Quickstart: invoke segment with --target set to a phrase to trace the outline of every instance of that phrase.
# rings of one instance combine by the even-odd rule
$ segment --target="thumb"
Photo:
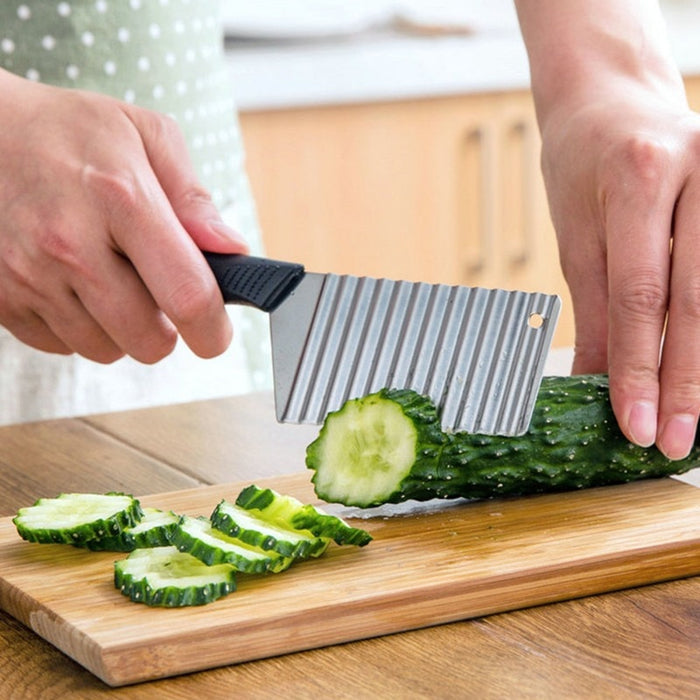
[[[223,221],[207,190],[201,185],[194,170],[182,131],[174,120],[163,115],[127,105],[128,115],[141,135],[142,141],[152,169],[182,226],[201,250],[222,253],[247,253],[250,248],[242,235]]]

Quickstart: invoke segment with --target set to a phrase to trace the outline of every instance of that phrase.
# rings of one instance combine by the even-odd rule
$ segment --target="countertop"
[[[522,39],[513,23],[506,22],[499,26],[485,26],[472,34],[414,35],[384,26],[332,36],[293,37],[262,40],[249,37],[226,41],[226,53],[238,107],[242,111],[369,102],[527,89],[529,85],[529,69]],[[666,2],[664,9],[672,50],[682,72],[687,76],[700,74],[700,43],[697,38],[700,21],[700,2]]]

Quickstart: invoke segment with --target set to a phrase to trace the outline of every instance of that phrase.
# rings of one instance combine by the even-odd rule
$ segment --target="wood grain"
[[[700,577],[549,605],[272,658],[120,688],[111,688],[6,614],[0,613],[0,664],[0,683],[6,696],[12,698],[141,700],[163,697],[178,700],[198,698],[230,700],[233,687],[237,697],[253,700],[273,698],[282,682],[287,696],[296,700],[316,700],[321,696],[338,700],[374,700],[381,698],[452,700],[457,697],[501,700],[514,697],[524,700],[550,698],[696,700],[700,665],[700,620],[696,603],[700,598]],[[676,609],[680,614],[675,625],[670,623]]]
[[[302,563],[281,575],[241,580],[239,591],[204,608],[177,610],[148,609],[119,596],[110,583],[113,554],[96,554],[53,545],[32,545],[19,540],[9,519],[0,524],[0,605],[109,684],[119,685],[311,648],[700,573],[700,490],[670,479],[559,495],[458,505],[401,517],[364,519],[360,522],[375,535],[375,541],[364,549],[334,548],[319,561]],[[208,514],[219,498],[235,496],[242,484],[212,486],[147,497],[142,502],[184,512]],[[307,474],[275,478],[268,484],[308,501],[314,500]]]
[[[105,491],[114,490],[135,493],[166,491],[196,486],[201,480],[178,471],[162,461],[142,453],[79,420],[66,419],[0,427],[0,515],[12,515],[18,508],[32,503],[41,496],[53,496],[62,491]]]
[[[224,483],[240,480],[275,476],[302,471],[305,467],[305,448],[318,434],[318,426],[283,424],[276,423],[273,399],[271,393],[257,393],[242,396],[94,416],[84,419],[87,425],[104,432],[117,440],[172,466],[198,481],[208,483]],[[176,483],[169,490],[178,488]]]

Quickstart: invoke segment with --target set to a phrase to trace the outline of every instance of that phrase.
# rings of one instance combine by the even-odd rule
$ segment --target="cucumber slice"
[[[350,526],[342,518],[325,513],[319,508],[305,504],[291,496],[280,494],[270,488],[262,489],[255,485],[250,485],[242,490],[236,499],[236,505],[256,513],[269,522],[285,527],[309,532],[318,537],[332,539],[336,544],[365,546],[372,540],[372,536],[364,530]]]
[[[190,554],[181,552],[174,546],[160,547],[134,550],[126,559],[115,562],[114,569],[114,582],[116,587],[133,601],[153,606],[174,607],[201,605],[211,602],[228,594],[236,589],[235,573],[232,566],[224,564],[209,566]]]
[[[180,551],[187,552],[209,565],[225,563],[231,565],[238,571],[246,573],[255,573],[278,572],[288,568],[293,561],[292,557],[286,557],[274,551],[266,551],[258,547],[247,544],[239,539],[227,535],[213,528],[211,523],[208,519],[201,517],[182,516],[178,525],[172,535],[172,542]]]
[[[216,507],[210,518],[213,528],[227,535],[264,550],[271,550],[286,557],[299,558],[320,556],[327,548],[330,540],[314,536],[311,532],[280,526],[256,514],[223,499]]]
[[[81,546],[92,540],[107,537],[116,537],[126,528],[134,525],[144,516],[139,501],[127,494],[111,492],[106,494],[63,493],[54,498],[41,498],[32,505],[19,510],[13,521],[20,536],[27,541],[42,543],[67,543]]]
[[[139,548],[159,547],[169,545],[171,536],[179,521],[179,516],[171,511],[164,511],[155,508],[145,507],[142,519],[132,527],[125,528],[120,534],[110,537],[102,537],[86,542],[84,546],[93,551],[111,551],[130,552]]]

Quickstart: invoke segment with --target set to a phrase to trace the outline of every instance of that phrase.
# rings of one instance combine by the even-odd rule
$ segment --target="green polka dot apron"
[[[219,14],[219,0],[1,0],[0,5],[0,67],[32,81],[98,92],[173,116],[184,133],[196,172],[226,220],[244,235],[255,253],[262,253],[256,214],[245,170],[240,131],[235,112],[231,82],[224,60]],[[76,357],[53,356],[22,345],[0,327],[0,389],[4,398],[0,403],[0,424],[220,396],[271,388],[271,365],[266,315],[250,309],[230,308],[236,334],[231,348],[219,358],[205,361],[195,357],[181,341],[172,355],[156,365],[147,367],[127,358],[107,367]]]

